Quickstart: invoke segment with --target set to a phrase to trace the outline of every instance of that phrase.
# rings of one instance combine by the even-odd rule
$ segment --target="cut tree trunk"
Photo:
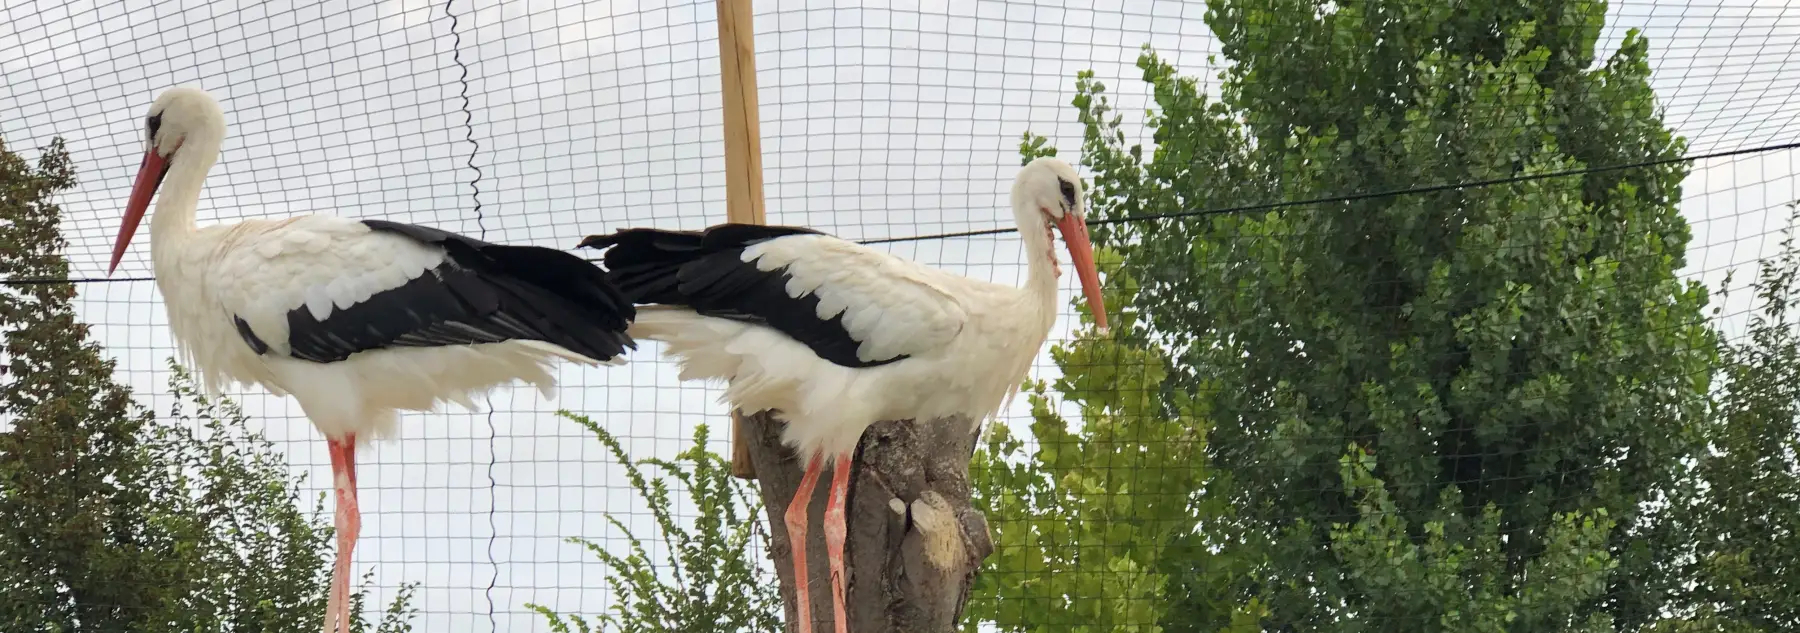
[[[917,424],[909,421],[878,422],[864,433],[859,447],[846,506],[846,602],[851,633],[948,633],[956,630],[978,569],[993,548],[985,516],[971,506],[968,466],[977,439],[966,420],[956,419]],[[782,423],[766,413],[744,417],[744,433],[761,489],[772,537],[771,553],[780,580],[788,632],[797,631],[797,610],[791,557],[783,515],[798,486],[804,469],[793,452],[779,442]],[[833,610],[822,520],[831,476],[828,462],[812,500],[806,548],[814,633],[833,632]]]

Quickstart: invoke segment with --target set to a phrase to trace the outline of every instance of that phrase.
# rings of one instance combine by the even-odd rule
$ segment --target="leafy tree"
[[[1778,255],[1762,261],[1758,279],[1751,285],[1759,304],[1741,341],[1722,344],[1721,373],[1714,397],[1714,416],[1707,428],[1708,449],[1698,458],[1697,485],[1679,499],[1676,513],[1688,529],[1693,553],[1684,577],[1692,580],[1681,603],[1687,617],[1665,623],[1663,631],[1800,631],[1800,595],[1794,588],[1800,573],[1800,325],[1795,322],[1793,310],[1800,300],[1800,251],[1795,248],[1791,224]]]
[[[1645,40],[1633,31],[1603,64],[1594,57],[1605,4],[1586,0],[1370,0],[1209,0],[1207,19],[1230,62],[1217,101],[1150,50],[1138,60],[1156,104],[1145,123],[1154,133],[1154,151],[1129,145],[1101,84],[1083,73],[1074,102],[1087,129],[1082,160],[1094,171],[1093,205],[1102,219],[1399,190],[1442,183],[1501,182],[1105,227],[1095,237],[1121,252],[1124,271],[1143,285],[1130,301],[1174,357],[1168,392],[1192,397],[1211,423],[1206,453],[1231,486],[1215,490],[1234,506],[1238,532],[1224,539],[1258,551],[1254,581],[1243,596],[1265,605],[1267,630],[1588,631],[1634,628],[1657,618],[1673,584],[1666,558],[1681,540],[1657,506],[1687,475],[1682,461],[1696,453],[1715,347],[1704,318],[1705,290],[1677,280],[1690,232],[1676,211],[1684,165],[1579,171],[1679,156],[1685,145],[1663,125],[1653,105]]]
[[[705,449],[708,435],[705,425],[697,427],[692,446],[671,461],[651,458],[631,460],[618,440],[587,417],[563,411],[558,414],[590,429],[624,469],[629,482],[648,506],[671,553],[663,575],[637,535],[609,514],[607,520],[625,534],[631,552],[623,558],[591,540],[572,536],[567,542],[581,545],[611,568],[606,580],[615,590],[613,611],[587,618],[577,615],[564,616],[543,605],[526,604],[546,618],[552,630],[561,633],[615,630],[632,633],[779,632],[782,607],[778,584],[753,553],[752,543],[767,551],[767,534],[758,528],[761,505],[753,488],[731,475],[728,460]],[[683,528],[675,517],[668,479],[682,483],[698,509],[693,528]],[[667,476],[646,478],[645,465],[655,467]]]
[[[1145,340],[1130,301],[1136,285],[1118,269],[1118,255],[1102,248],[1096,258],[1106,277],[1107,306],[1128,306],[1114,314],[1111,338],[1084,337],[1051,347],[1052,358],[1063,374],[1053,386],[1062,399],[1080,407],[1079,425],[1060,417],[1043,381],[1028,384],[1036,449],[1029,452],[1002,421],[991,428],[971,467],[976,505],[988,518],[996,547],[978,579],[966,616],[968,632],[992,623],[1004,631],[1051,633],[1101,631],[1157,632],[1166,618],[1211,630],[1255,623],[1256,605],[1238,609],[1230,585],[1241,573],[1231,555],[1213,553],[1218,543],[1208,539],[1208,529],[1230,518],[1220,497],[1203,494],[1217,479],[1206,465],[1205,440],[1208,425],[1196,404],[1182,397],[1166,408],[1160,393],[1169,368],[1163,353]],[[1023,148],[1028,158],[1043,147],[1043,139],[1028,136]]]
[[[165,425],[132,403],[127,389],[112,381],[113,366],[73,311],[74,285],[40,281],[68,277],[54,195],[75,185],[71,162],[59,138],[32,165],[0,145],[0,280],[40,280],[0,285],[0,326],[4,339],[4,376],[0,376],[0,628],[10,631],[314,631],[324,606],[329,530],[315,515],[301,512],[297,483],[270,444],[245,429],[246,418],[232,402],[201,397],[187,372],[177,366],[170,385],[179,402]],[[380,624],[382,632],[408,630],[410,587],[403,588]]]
[[[136,442],[150,419],[134,410],[127,390],[109,381],[113,364],[102,359],[99,346],[86,340],[87,327],[77,321],[70,303],[76,294],[71,284],[35,284],[0,289],[0,329],[4,330],[7,381],[0,385],[0,410],[12,427],[0,436],[0,518],[0,620],[15,630],[123,630],[151,611],[167,608],[170,597],[162,591],[180,574],[170,563],[171,543],[139,533],[150,521],[151,491],[134,483],[145,480],[152,469]],[[33,164],[0,146],[0,272],[11,278],[65,278],[68,269],[58,228],[59,214],[50,197],[75,185],[74,169],[59,139]]]

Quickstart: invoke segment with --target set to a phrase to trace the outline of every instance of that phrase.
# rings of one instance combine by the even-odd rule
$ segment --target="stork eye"
[[[1072,209],[1076,206],[1076,195],[1074,185],[1066,180],[1059,180],[1059,184],[1061,193],[1067,206]]]
[[[148,116],[147,120],[148,140],[153,143],[162,123],[162,114]]]

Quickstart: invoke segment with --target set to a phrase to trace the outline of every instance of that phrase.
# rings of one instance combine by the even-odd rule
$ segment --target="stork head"
[[[198,160],[196,172],[202,176],[216,158],[224,135],[224,116],[216,100],[204,91],[186,86],[168,89],[153,102],[144,123],[145,153],[129,197],[109,268],[109,275],[116,268],[149,207],[150,202],[178,157],[191,157]]]
[[[1056,158],[1040,157],[1027,164],[1016,177],[1012,192],[1012,200],[1021,230],[1034,233],[1041,230],[1047,238],[1052,228],[1060,232],[1070,252],[1071,262],[1077,273],[1085,296],[1098,328],[1103,332],[1107,329],[1107,320],[1091,244],[1085,219],[1085,198],[1081,177],[1070,164]],[[1044,253],[1031,255],[1048,257],[1054,266],[1055,258],[1047,240]]]

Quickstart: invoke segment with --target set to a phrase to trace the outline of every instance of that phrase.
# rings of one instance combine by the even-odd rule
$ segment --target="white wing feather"
[[[861,342],[857,356],[864,362],[933,351],[947,345],[963,328],[969,315],[957,295],[948,288],[945,273],[854,243],[824,235],[794,235],[771,240],[745,248],[742,259],[765,271],[788,267],[787,295],[797,298],[812,294],[819,298],[817,316],[824,320],[843,314],[843,326],[853,338]]]
[[[254,332],[280,353],[287,352],[287,312],[305,306],[316,319],[325,320],[332,312],[367,300],[376,293],[400,286],[442,263],[445,254],[441,248],[420,243],[400,235],[373,231],[360,222],[336,217],[314,215],[273,222],[249,222],[222,228],[235,234],[224,236],[216,253],[223,259],[211,269],[219,274],[208,280],[219,307],[249,324]]]

